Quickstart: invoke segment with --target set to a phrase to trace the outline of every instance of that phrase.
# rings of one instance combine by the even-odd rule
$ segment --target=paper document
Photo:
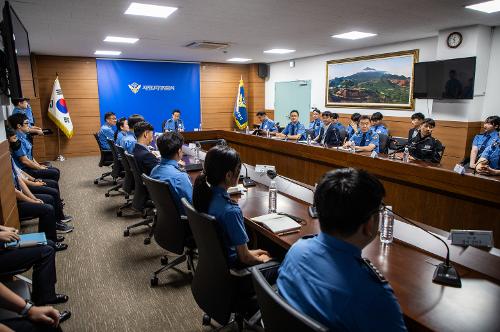
[[[238,184],[238,185],[233,187],[229,187],[227,191],[229,195],[237,194],[246,192],[247,190],[242,184]]]
[[[282,215],[276,213],[272,213],[252,218],[252,220],[262,225],[267,228],[275,234],[292,231],[300,229],[301,225],[288,216]]]

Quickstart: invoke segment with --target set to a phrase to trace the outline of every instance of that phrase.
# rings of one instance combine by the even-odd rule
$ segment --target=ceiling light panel
[[[145,16],[152,17],[163,18],[165,19],[178,9],[177,7],[162,6],[132,2],[124,14],[131,15]]]

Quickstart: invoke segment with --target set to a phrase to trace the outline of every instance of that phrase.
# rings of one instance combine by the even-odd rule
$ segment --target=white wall
[[[381,46],[304,58],[296,59],[294,68],[290,68],[288,61],[274,63],[270,64],[270,73],[265,85],[265,109],[274,109],[274,87],[276,82],[299,80],[312,80],[311,105],[325,111],[325,99],[326,62],[330,60],[415,49],[419,49],[419,61],[433,61],[439,59],[455,58],[473,56],[477,56],[476,71],[475,96],[473,100],[444,101],[419,99],[415,100],[415,112],[421,112],[434,118],[440,120],[471,121],[480,121],[484,116],[483,107],[487,85],[487,77],[495,75],[497,92],[492,94],[500,95],[499,84],[498,80],[500,75],[499,65],[489,67],[490,57],[490,50],[495,50],[491,45],[491,28],[483,26],[474,26],[440,31],[438,36],[434,37]],[[451,30],[461,32],[463,36],[463,43],[456,49],[451,49],[446,46],[446,38]],[[329,108],[339,113],[346,113],[350,114],[356,112],[371,114],[374,109],[344,108]],[[383,115],[409,117],[412,112],[405,110],[381,110]],[[498,52],[500,45],[497,35],[497,49],[496,62],[500,62]],[[494,69],[496,74],[491,74]]]
[[[496,27],[493,33],[492,41],[491,46],[491,52],[489,64],[489,68],[487,80],[486,92],[483,109],[481,118],[484,119],[489,116],[494,115],[500,115],[500,27]]]

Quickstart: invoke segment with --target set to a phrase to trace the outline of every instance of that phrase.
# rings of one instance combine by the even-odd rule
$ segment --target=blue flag
[[[244,86],[243,81],[244,80],[240,79],[237,97],[234,109],[233,115],[236,124],[239,129],[245,129],[248,125],[248,118],[247,114],[246,101],[244,93]]]

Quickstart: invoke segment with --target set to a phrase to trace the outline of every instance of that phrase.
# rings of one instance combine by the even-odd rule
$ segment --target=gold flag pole
[[[65,157],[61,154],[61,149],[60,134],[60,130],[58,125],[57,128],[57,132],[58,150],[58,156],[56,157],[56,161],[65,161]],[[58,79],[58,74],[56,71],[56,79]]]

